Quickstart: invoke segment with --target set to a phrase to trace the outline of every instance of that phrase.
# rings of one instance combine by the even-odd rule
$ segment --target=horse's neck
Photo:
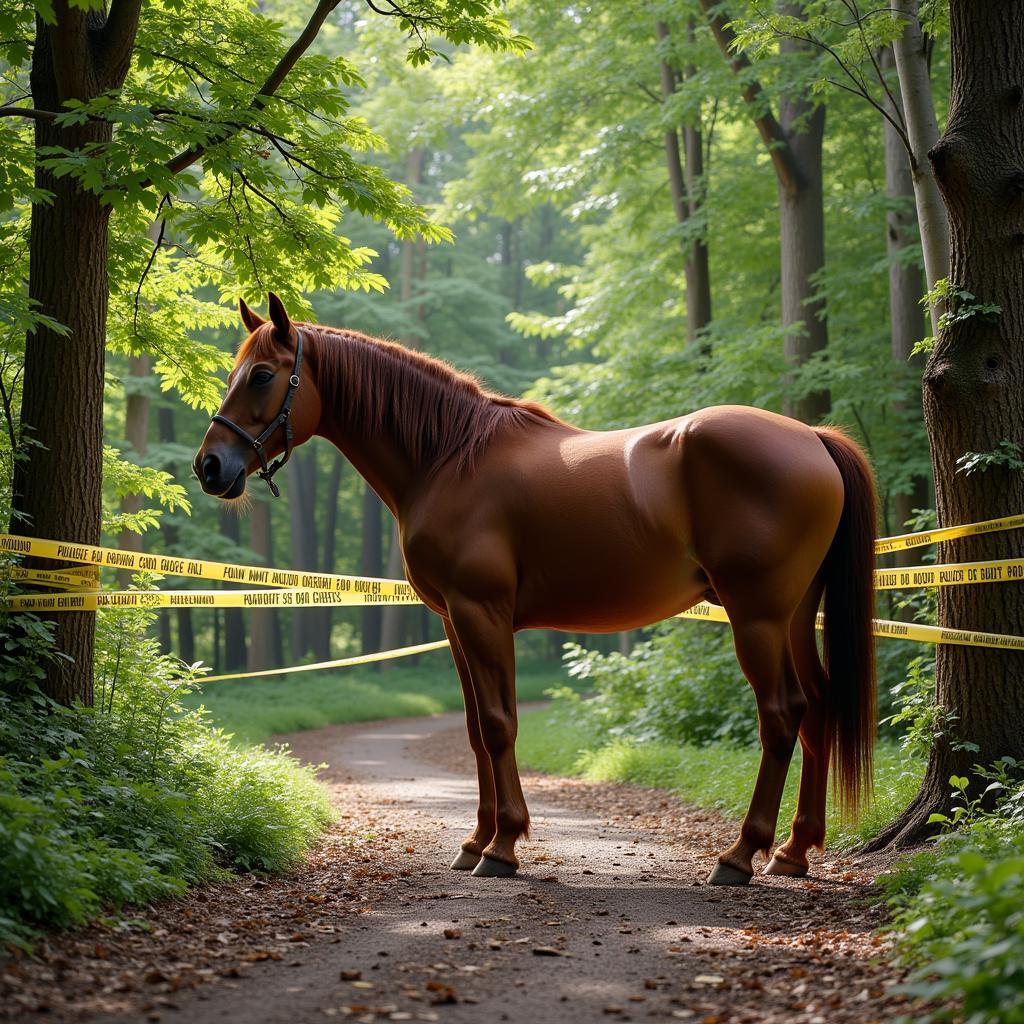
[[[351,438],[341,431],[324,431],[323,435],[336,446],[367,482],[393,514],[399,518],[423,473],[418,473],[401,449],[387,438]]]

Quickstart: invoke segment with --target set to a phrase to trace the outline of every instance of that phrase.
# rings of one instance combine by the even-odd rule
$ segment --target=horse
[[[829,766],[842,807],[855,813],[870,787],[875,718],[872,567],[876,522],[875,486],[866,456],[846,434],[747,406],[710,407],[660,423],[600,433],[577,428],[534,403],[486,391],[475,378],[424,354],[356,332],[292,321],[279,298],[269,295],[269,321],[239,302],[245,329],[223,400],[195,456],[194,469],[205,493],[228,500],[240,497],[254,472],[277,492],[272,477],[297,446],[316,434],[334,443],[396,517],[407,579],[422,602],[441,617],[463,693],[469,742],[476,760],[479,795],[476,822],[450,867],[484,877],[511,877],[520,865],[514,848],[531,824],[516,763],[517,718],[513,635],[524,628],[606,633],[646,626],[709,600],[724,607],[731,623],[737,660],[756,697],[761,757],[751,800],[734,844],[720,853],[709,883],[741,886],[751,879],[757,854],[765,855],[765,875],[805,876],[811,847],[823,849]],[[787,840],[772,851],[784,784],[797,739],[803,754],[797,810]],[[816,643],[816,616],[824,604],[822,655]]]

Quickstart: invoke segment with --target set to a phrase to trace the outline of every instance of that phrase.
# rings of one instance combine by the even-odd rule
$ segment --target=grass
[[[670,790],[685,802],[714,809],[734,818],[743,815],[752,791],[759,760],[759,750],[720,744],[697,747],[602,736],[590,725],[573,717],[571,708],[557,705],[522,716],[516,754],[520,766],[553,774],[572,775],[603,781],[621,781]],[[874,799],[855,824],[841,819],[830,800],[828,811],[828,845],[841,848],[852,847],[874,835],[909,803],[919,787],[923,764],[908,760],[895,745],[883,744],[876,750]],[[779,820],[787,823],[794,813],[799,775],[799,751],[790,769]]]
[[[225,681],[200,688],[186,700],[190,706],[205,705],[213,722],[234,734],[237,739],[253,743],[266,741],[272,735],[312,729],[328,725],[411,716],[431,715],[463,708],[461,688],[448,651],[444,650],[420,656],[418,665],[397,664],[387,672],[378,672],[369,667],[357,667],[252,680]],[[542,699],[545,690],[571,683],[560,664],[521,662],[518,668],[517,691],[520,702]]]

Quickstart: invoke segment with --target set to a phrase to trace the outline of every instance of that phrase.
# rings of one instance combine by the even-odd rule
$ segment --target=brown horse
[[[204,491],[230,500],[242,494],[249,474],[274,475],[266,459],[320,434],[338,446],[398,519],[407,579],[426,605],[442,618],[463,690],[470,743],[476,758],[480,794],[476,824],[451,867],[484,876],[513,875],[518,865],[514,845],[530,826],[515,759],[517,724],[513,633],[530,627],[585,632],[628,630],[672,616],[707,598],[723,605],[730,617],[738,661],[756,696],[762,755],[752,799],[735,844],[721,854],[710,882],[745,885],[753,873],[753,857],[772,848],[785,778],[797,738],[804,749],[798,805],[790,836],[767,864],[766,874],[804,875],[809,847],[823,845],[828,767],[834,758],[838,793],[854,811],[869,784],[874,727],[872,584],[875,496],[871,472],[859,447],[834,428],[815,428],[753,407],[713,407],[657,424],[608,432],[587,432],[561,421],[540,406],[487,392],[471,377],[427,356],[357,333],[291,322],[280,300],[270,295],[270,322],[240,304],[249,336],[239,350],[223,403],[194,461]],[[814,619],[824,598],[824,666],[816,645]]]

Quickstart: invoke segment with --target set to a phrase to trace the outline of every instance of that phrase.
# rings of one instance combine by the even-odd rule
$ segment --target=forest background
[[[937,337],[998,317],[1000,307],[949,281],[950,240],[930,160],[951,103],[949,5],[901,1],[891,12],[862,11],[853,0],[782,3],[634,0],[552,5],[513,0],[506,5],[460,2],[410,4],[412,20],[382,16],[355,0],[333,4],[298,67],[293,103],[312,107],[292,139],[268,112],[242,140],[188,135],[210,107],[248,97],[261,74],[307,21],[309,6],[290,1],[253,12],[243,3],[163,2],[147,4],[124,99],[92,99],[79,123],[108,119],[119,129],[100,160],[55,154],[50,170],[113,206],[103,423],[103,541],[118,546],[219,560],[397,577],[402,565],[390,517],[359,475],[319,440],[294,452],[279,503],[255,487],[245,510],[204,499],[189,468],[241,336],[237,298],[259,305],[268,289],[282,295],[293,315],[398,340],[478,374],[487,387],[544,401],[560,416],[589,429],[613,429],[731,402],[842,424],[867,448],[878,477],[882,534],[934,522],[933,456],[943,479],[985,479],[985,501],[1011,500],[1020,491],[1021,441],[996,418],[987,445],[928,450],[921,378]],[[152,617],[100,616],[95,679],[99,708],[155,698],[141,663],[160,665],[155,738],[169,706],[198,728],[177,701],[202,661],[216,672],[280,667],[440,638],[439,624],[423,610],[364,608],[304,612],[179,609]],[[559,714],[584,732],[578,750],[717,744],[723,760],[757,743],[753,704],[738,675],[727,630],[677,622],[617,637],[570,637],[570,677],[599,695],[585,705],[565,694]],[[7,157],[0,165],[4,519],[35,444],[29,418],[21,419],[27,331],[59,331],[28,299],[30,207],[43,202],[33,175],[32,117],[15,113],[29,94],[31,4],[0,18],[6,64],[0,86]],[[891,837],[919,836],[932,811],[950,811],[949,768],[1011,754],[936,703],[931,654],[909,643],[880,642],[879,693],[892,753],[888,795],[859,838],[897,818]],[[147,134],[154,124],[204,150],[208,173],[173,188],[160,171],[131,176],[132,160],[160,169],[174,153]],[[52,644],[43,619],[9,633],[7,680],[14,693]],[[535,690],[560,679],[561,636],[525,635],[520,648]],[[286,863],[323,816],[310,789],[291,850],[260,851],[235,843],[235,862]],[[223,687],[202,696],[235,727],[246,724],[243,706],[270,691]],[[881,615],[935,621],[935,597],[909,594],[881,599]],[[1004,672],[1005,661],[942,653],[953,694],[965,665],[980,679]],[[326,717],[345,714],[316,681],[266,684],[321,703]],[[929,752],[935,765],[918,813],[896,817],[918,785]],[[25,920],[74,920],[82,910],[48,912],[43,898]],[[126,649],[131,651],[136,683],[113,690]],[[1012,631],[1013,604],[995,610],[999,623],[955,623]],[[67,737],[30,731],[26,745],[67,747]],[[414,679],[451,671],[434,655]],[[257,740],[273,726],[249,723]]]

